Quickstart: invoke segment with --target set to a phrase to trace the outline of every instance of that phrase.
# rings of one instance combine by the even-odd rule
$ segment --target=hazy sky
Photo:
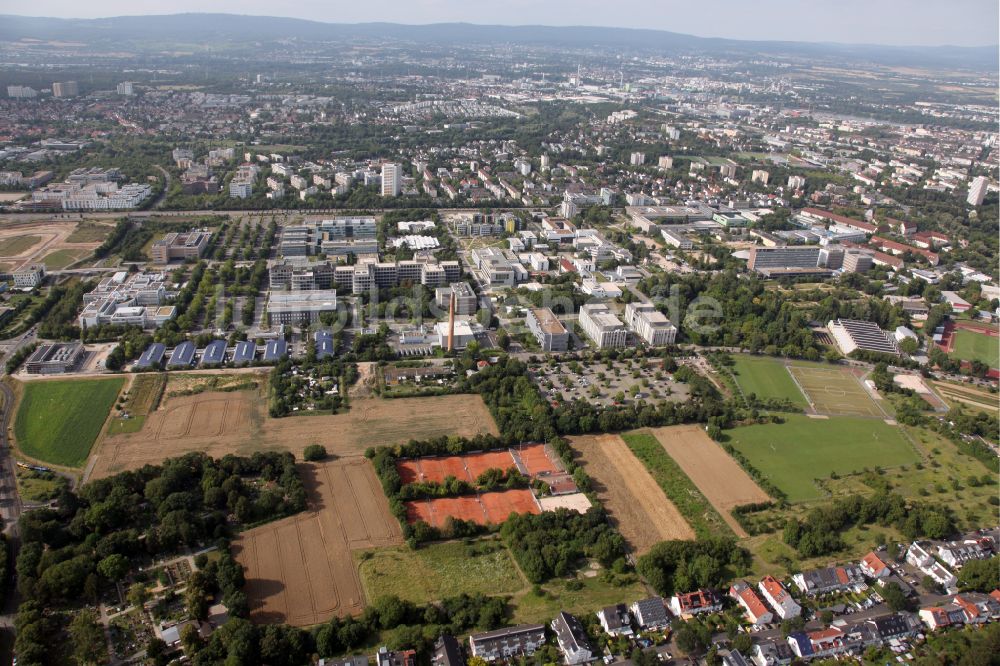
[[[295,0],[286,3],[267,0],[120,0],[34,0],[29,3],[0,3],[0,12],[40,16],[90,18],[125,15],[188,12],[217,12],[281,16],[345,23],[380,21],[404,23],[467,22],[485,24],[587,25],[653,28],[711,37],[912,45],[994,45],[1000,42],[1000,3],[996,0],[494,0],[485,2],[472,0],[380,0],[373,2],[334,0]]]

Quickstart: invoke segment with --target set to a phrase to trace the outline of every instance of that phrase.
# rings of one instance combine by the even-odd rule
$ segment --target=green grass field
[[[79,467],[84,463],[124,383],[124,378],[95,380],[33,381],[24,383],[22,400],[15,419],[14,430],[19,450],[37,460],[67,467]]]
[[[114,227],[110,225],[93,223],[81,222],[65,241],[68,243],[84,243],[101,242],[109,236]]]
[[[733,373],[739,386],[746,395],[753,393],[759,398],[772,399],[787,399],[795,405],[805,409],[808,405],[807,401],[782,362],[768,357],[761,357],[742,355],[734,355]]]
[[[951,356],[961,360],[978,360],[991,368],[1000,368],[1000,338],[990,336],[959,328],[954,334],[954,344]]]
[[[882,411],[855,376],[845,367],[814,364],[794,364],[789,367],[789,371],[808,399],[816,413],[835,416],[859,416],[884,417]]]
[[[732,445],[748,459],[750,463],[787,494],[789,501],[796,502],[822,498],[824,493],[813,480],[829,478],[831,474],[844,475],[875,467],[890,468],[919,462],[919,458],[898,427],[891,426],[880,420],[843,417],[823,419],[792,415],[788,416],[785,423],[747,426],[728,431]]]
[[[452,542],[429,545],[414,551],[406,547],[381,549],[359,553],[359,571],[366,596],[370,602],[384,595],[394,595],[418,603],[425,603],[464,593],[512,594],[525,588],[527,583],[520,573],[506,547],[497,540],[472,542]]]
[[[632,452],[644,465],[699,538],[724,535],[732,536],[731,529],[689,478],[669,455],[655,436],[647,432],[633,432],[623,434],[622,438]]]
[[[42,262],[49,268],[55,270],[59,270],[64,269],[82,259],[90,254],[90,250],[72,249],[61,249],[54,251],[43,258]]]
[[[29,249],[42,240],[42,236],[32,235],[25,235],[13,237],[0,241],[0,256],[10,257],[19,255]]]

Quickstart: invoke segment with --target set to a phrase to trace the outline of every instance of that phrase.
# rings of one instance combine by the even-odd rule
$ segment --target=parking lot
[[[684,384],[673,380],[671,374],[663,370],[659,359],[638,359],[622,361],[606,361],[598,363],[588,363],[575,361],[561,362],[551,357],[548,362],[531,365],[529,369],[532,378],[544,395],[554,402],[565,402],[578,399],[602,406],[631,403],[638,400],[654,403],[666,401],[683,402],[689,398],[689,388]]]

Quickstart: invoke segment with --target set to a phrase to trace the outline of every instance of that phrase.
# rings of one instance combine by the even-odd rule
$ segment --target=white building
[[[116,89],[117,95],[130,96],[134,95],[134,90],[133,83],[128,81],[117,84]]]
[[[676,341],[677,329],[664,314],[658,311],[652,304],[637,302],[627,304],[624,315],[626,324],[637,336],[645,341],[649,346],[662,346],[672,344]]]
[[[988,179],[984,176],[977,176],[970,185],[967,200],[968,204],[975,206],[981,205],[983,201],[988,188]]]
[[[753,170],[751,176],[751,182],[757,183],[758,182],[764,185],[767,185],[770,177],[769,172],[762,170]]]
[[[400,164],[394,163],[386,163],[382,165],[381,176],[381,195],[384,197],[392,197],[399,196],[401,189],[401,183],[402,177]]]
[[[640,152],[633,152],[630,156],[630,164],[636,166],[640,166],[644,164],[646,157],[644,153]]]
[[[609,309],[606,304],[586,304],[581,307],[579,315],[579,322],[586,335],[600,348],[617,348],[626,346],[627,330],[624,325]]]
[[[13,282],[15,287],[20,288],[30,289],[40,285],[43,282],[45,274],[45,268],[44,264],[29,264],[16,269],[13,274]]]
[[[673,158],[670,156],[660,156],[658,159],[658,168],[662,170],[670,170],[673,166]]]

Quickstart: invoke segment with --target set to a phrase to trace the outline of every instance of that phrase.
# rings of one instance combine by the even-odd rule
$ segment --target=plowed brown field
[[[596,492],[624,537],[638,554],[643,554],[658,541],[678,539],[694,539],[695,535],[674,504],[668,499],[641,462],[635,457],[618,435],[592,435],[571,438],[572,447],[577,450]]]
[[[342,617],[360,613],[366,605],[351,550],[402,544],[402,536],[398,523],[392,515],[370,463],[365,459],[356,457],[320,464],[300,465],[311,503],[307,512],[243,532],[233,543],[234,556],[246,569],[247,591],[253,621],[265,623],[282,623],[305,626],[323,622],[335,615]]]
[[[746,537],[746,533],[732,517],[730,510],[736,506],[769,501],[769,497],[725,451],[698,426],[674,426],[650,429],[667,452],[729,525],[739,537]]]
[[[316,443],[324,445],[331,454],[342,456],[360,455],[367,447],[449,435],[472,436],[482,433],[497,434],[497,429],[482,399],[476,395],[453,395],[385,400],[372,398],[354,400],[350,410],[345,414],[268,418],[262,397],[256,391],[208,392],[195,395],[167,399],[155,413],[149,414],[140,432],[106,437],[96,447],[89,478],[100,478],[197,450],[217,458],[229,454],[247,455],[259,450],[290,450],[299,457],[306,446]]]

